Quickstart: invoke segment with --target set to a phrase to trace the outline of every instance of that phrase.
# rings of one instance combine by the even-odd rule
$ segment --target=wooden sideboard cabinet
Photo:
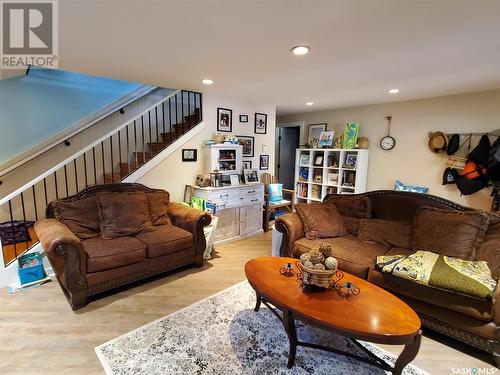
[[[235,186],[213,187],[194,187],[194,196],[202,198],[215,204],[216,208],[215,216],[218,216],[218,224],[215,232],[214,243],[219,244],[249,237],[263,232],[263,219],[264,185],[259,183]]]

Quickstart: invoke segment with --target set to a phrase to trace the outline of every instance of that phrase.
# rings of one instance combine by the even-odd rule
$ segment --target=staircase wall
[[[276,105],[267,103],[252,103],[240,101],[232,98],[215,95],[208,93],[203,93],[203,116],[205,127],[201,132],[178,149],[141,177],[135,181],[151,187],[164,189],[170,192],[172,201],[183,201],[185,185],[194,185],[196,175],[208,172],[203,170],[203,160],[204,156],[203,147],[204,141],[211,139],[217,131],[217,107],[232,109],[232,119],[233,129],[232,133],[222,133],[227,134],[251,136],[255,137],[254,158],[244,158],[243,160],[251,160],[253,169],[259,169],[259,155],[265,154],[270,156],[270,170],[260,172],[269,172],[273,174],[274,158]],[[268,114],[267,135],[254,134],[254,120],[255,112]],[[198,162],[182,162],[182,148],[192,148],[198,150]],[[239,114],[248,115],[249,119],[248,123],[239,123]]]

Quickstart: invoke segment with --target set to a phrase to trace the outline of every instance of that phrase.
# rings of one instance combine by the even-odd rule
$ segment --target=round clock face
[[[392,136],[386,135],[388,136],[383,137],[380,142],[380,146],[382,149],[387,151],[391,150],[395,147],[396,141]]]

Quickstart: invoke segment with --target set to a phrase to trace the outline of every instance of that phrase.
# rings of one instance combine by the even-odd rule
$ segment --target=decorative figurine
[[[279,271],[281,275],[285,276],[290,277],[294,275],[293,267],[294,269],[294,267],[292,263],[288,262],[289,263],[284,263],[282,267],[281,267]]]

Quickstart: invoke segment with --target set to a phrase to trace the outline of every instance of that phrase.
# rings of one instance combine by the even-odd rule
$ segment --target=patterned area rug
[[[253,289],[245,281],[192,305],[94,348],[107,374],[119,375],[132,374],[270,374],[385,374],[386,372],[373,366],[342,355],[298,346],[295,364],[292,369],[287,369],[288,339],[280,321],[263,304],[258,312],[254,312],[255,296]],[[297,322],[298,340],[318,343],[353,352],[359,355],[366,355],[347,339]],[[395,357],[373,344],[363,343],[368,349],[391,364],[395,363]],[[405,368],[404,374],[423,375],[427,373],[411,365]]]

